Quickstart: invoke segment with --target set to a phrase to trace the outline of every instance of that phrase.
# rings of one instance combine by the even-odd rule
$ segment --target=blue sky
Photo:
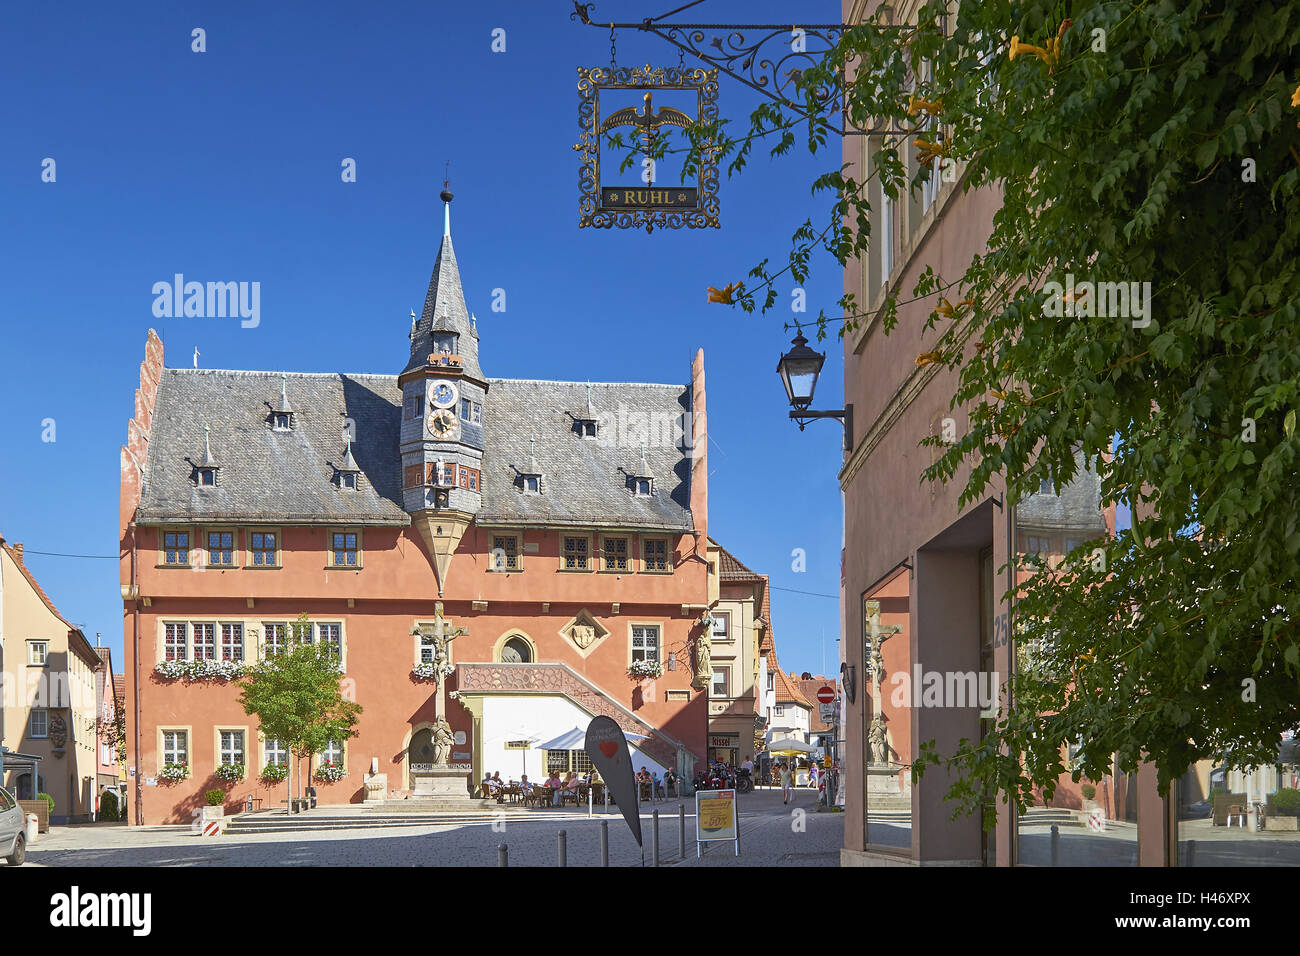
[[[454,238],[469,306],[480,319],[482,365],[489,376],[572,380],[686,382],[694,349],[705,349],[710,436],[710,532],[747,564],[773,576],[774,621],[783,667],[817,672],[835,669],[838,613],[837,594],[840,556],[839,425],[816,421],[802,435],[791,422],[774,363],[788,345],[788,306],[762,318],[706,302],[706,288],[739,279],[761,258],[785,259],[791,230],[825,205],[811,196],[810,182],[835,156],[756,159],[744,177],[722,182],[722,230],[636,232],[577,229],[577,66],[608,63],[609,33],[570,22],[565,1],[490,3],[135,4],[5,5],[0,27],[0,318],[3,322],[4,415],[0,420],[0,534],[27,547],[30,566],[65,616],[121,653],[122,632],[116,561],[39,555],[40,551],[112,556],[117,552],[119,459],[148,327],[159,328],[170,366],[189,366],[197,346],[201,367],[397,373],[405,363],[410,310],[420,311],[440,235],[443,161],[451,160]],[[179,272],[199,281],[260,281],[261,322],[243,329],[237,319],[153,318],[151,286]],[[709,0],[686,15],[694,22],[778,22],[789,17],[789,3]],[[620,35],[619,63],[676,65],[677,53],[650,36]],[[833,260],[822,254],[807,290],[810,311],[834,311],[841,281]],[[595,17],[637,22],[678,4],[603,0]],[[842,404],[842,360],[830,339],[818,408]],[[723,114],[743,121],[756,101],[751,90],[724,78],[719,99]],[[839,5],[822,1],[802,7],[808,17],[835,22]],[[344,157],[357,160],[357,183],[340,181]],[[190,51],[194,27],[206,30],[206,53]],[[40,181],[44,158],[56,160],[56,183]],[[507,290],[505,313],[490,310],[494,288]],[[505,29],[506,52],[491,52],[493,29]],[[806,549],[806,572],[792,571],[794,548]],[[55,441],[41,441],[46,418],[55,422]]]

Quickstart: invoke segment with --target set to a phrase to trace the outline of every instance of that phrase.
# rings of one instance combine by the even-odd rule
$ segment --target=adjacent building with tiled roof
[[[710,600],[712,677],[709,707],[709,758],[736,766],[754,755],[762,746],[766,721],[762,706],[762,643],[770,640],[769,625],[761,613],[768,599],[767,577],[751,571],[729,551],[710,537],[708,556],[711,572]]]
[[[433,758],[432,731],[445,715],[457,739],[448,758],[477,782],[485,771],[522,772],[518,741],[559,739],[603,713],[637,736],[637,765],[669,767],[689,778],[706,752],[709,689],[706,417],[703,354],[698,352],[682,385],[489,378],[491,329],[468,310],[450,235],[450,192],[445,192],[444,230],[420,315],[393,331],[396,374],[166,369],[161,341],[150,332],[122,461],[122,543],[131,764],[138,765],[139,823],[188,822],[189,812],[219,764],[243,763],[247,776],[231,788],[232,802],[252,793],[274,803],[282,794],[259,783],[261,768],[285,759],[283,746],[262,739],[231,686],[173,675],[249,663],[283,645],[290,621],[307,612],[309,638],[332,646],[364,709],[354,739],[334,742],[319,758],[345,768],[341,781],[317,783],[325,803],[358,799],[373,759],[388,790],[410,795]],[[452,643],[448,701],[439,712],[433,683],[420,677],[445,625],[465,629]],[[586,769],[585,753],[565,750],[526,757],[529,771]],[[170,787],[150,786],[167,765],[184,764],[189,776]],[[545,350],[537,351],[537,376],[545,375]]]
[[[54,823],[81,822],[92,818],[96,804],[96,680],[104,664],[81,630],[62,615],[26,565],[23,545],[0,540],[0,672],[10,676],[0,700],[0,744],[16,754],[6,761],[0,782],[20,799],[31,800],[41,791],[55,798],[50,818]],[[35,777],[26,757],[35,758]]]

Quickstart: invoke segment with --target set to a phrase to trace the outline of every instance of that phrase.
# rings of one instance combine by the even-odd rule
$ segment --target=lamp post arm
[[[846,452],[851,452],[853,448],[853,405],[849,402],[844,409],[834,410],[816,410],[806,409],[789,411],[789,418],[798,422],[801,431],[805,429],[807,421],[814,419],[837,419],[844,425],[845,431],[844,447]]]

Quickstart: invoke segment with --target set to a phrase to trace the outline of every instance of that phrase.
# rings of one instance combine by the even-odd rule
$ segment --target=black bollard
[[[504,843],[498,845],[498,867],[508,867],[508,846]]]
[[[558,867],[567,867],[567,832],[562,829],[558,833]]]
[[[609,867],[609,821],[604,819],[600,821],[601,827],[600,841],[601,853],[601,867]]]
[[[656,807],[652,813],[652,852],[653,866],[658,867],[660,864],[659,839],[659,812]]]
[[[1060,848],[1060,833],[1058,825],[1052,824],[1050,830],[1050,865],[1054,867],[1059,866]]]

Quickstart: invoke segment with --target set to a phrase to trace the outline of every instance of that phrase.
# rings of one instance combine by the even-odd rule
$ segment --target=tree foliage
[[[257,716],[264,737],[280,740],[289,752],[302,759],[324,750],[331,740],[341,742],[356,735],[354,728],[363,707],[346,697],[341,690],[338,662],[332,648],[323,643],[312,643],[302,636],[312,633],[305,612],[291,629],[294,636],[284,654],[263,658],[241,681],[240,703],[247,714]]]
[[[867,255],[872,236],[866,179],[877,177],[888,196],[905,196],[952,162],[962,190],[996,189],[1003,197],[984,250],[957,276],[924,268],[914,288],[896,291],[870,316],[850,292],[840,301],[843,316],[817,316],[818,338],[874,320],[894,329],[902,302],[924,299],[939,345],[917,362],[939,362],[958,371],[951,407],[969,417],[969,428],[923,476],[925,480],[962,480],[961,503],[982,501],[999,475],[1013,504],[1049,478],[1058,490],[1085,466],[1100,475],[1103,502],[1134,506],[1134,527],[1103,543],[1105,561],[1075,561],[1034,574],[1017,600],[1016,640],[1034,653],[1012,680],[1012,704],[986,736],[949,755],[924,747],[917,768],[944,761],[958,771],[951,796],[972,811],[995,789],[1022,806],[1064,772],[1091,777],[1153,761],[1162,789],[1199,759],[1226,759],[1239,766],[1276,762],[1279,733],[1300,726],[1299,482],[1294,412],[1300,395],[1300,200],[1300,7],[1283,0],[1249,3],[1160,0],[1067,3],[990,0],[950,10],[931,2],[905,30],[874,19],[849,31],[821,63],[799,76],[791,102],[761,105],[744,135],[730,136],[725,121],[689,130],[688,171],[706,149],[739,174],[755,144],[767,140],[777,156],[801,142],[814,153],[840,150],[830,123],[893,129],[866,172],[836,162],[813,186],[828,198],[827,222],[799,224],[784,266],[757,265],[735,301],[748,311],[772,309],[782,276],[804,283],[819,248],[842,265]],[[1150,283],[1150,316],[1103,314],[1096,297],[1059,301],[1068,274],[1077,282]],[[1063,766],[1062,744],[1083,740],[1081,763]]]

